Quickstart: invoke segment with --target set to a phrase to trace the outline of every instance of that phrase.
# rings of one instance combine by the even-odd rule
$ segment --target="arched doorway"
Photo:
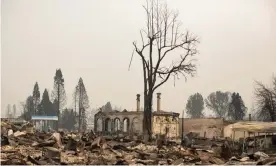
[[[123,132],[128,132],[129,130],[130,122],[129,118],[124,118],[123,121]]]
[[[111,120],[112,119],[108,118],[106,119],[105,120],[105,131],[110,132],[111,132]]]
[[[120,121],[120,119],[119,118],[115,118],[114,121],[114,130],[115,132],[120,131],[121,126]]]
[[[131,130],[133,133],[137,133],[139,130],[139,123],[141,123],[138,118],[139,117],[134,117],[132,120],[131,126]]]
[[[97,128],[97,132],[102,132],[103,128],[102,124],[103,125],[102,121],[103,122],[101,118],[98,118],[96,122],[98,123],[96,124],[97,126],[96,130]]]

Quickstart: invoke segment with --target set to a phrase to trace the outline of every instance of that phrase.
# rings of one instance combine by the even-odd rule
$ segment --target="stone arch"
[[[114,131],[116,132],[121,130],[121,122],[119,118],[115,118],[114,121]]]
[[[138,117],[134,117],[132,120],[131,125],[131,131],[135,133],[139,131],[139,123],[141,123]]]
[[[123,120],[123,132],[129,132],[130,122],[129,118],[127,117],[126,116]]]
[[[97,129],[96,127],[97,131],[98,132],[102,132],[103,130],[103,122],[102,118],[98,118],[96,121]]]
[[[111,121],[112,122],[110,118],[106,118],[105,121],[105,126],[104,124],[105,128],[105,131],[110,132],[111,132],[112,128],[111,123],[112,125]]]

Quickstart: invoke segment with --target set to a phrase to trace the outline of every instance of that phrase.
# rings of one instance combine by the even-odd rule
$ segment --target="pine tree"
[[[79,119],[78,121],[79,125],[79,129],[77,130],[81,131],[81,129],[84,130],[86,130],[87,124],[86,115],[86,111],[89,107],[89,99],[83,82],[82,78],[80,78],[78,83],[75,89],[74,96],[75,101],[78,101],[79,115],[78,114]]]
[[[244,117],[246,113],[247,109],[245,106],[243,101],[240,95],[239,94],[234,92],[231,97],[231,101],[229,105],[228,116],[233,120],[243,120]]]
[[[49,95],[47,89],[45,89],[43,93],[42,99],[40,104],[39,105],[37,114],[40,115],[55,116],[56,114],[53,108],[53,105],[51,101],[50,100]]]
[[[66,103],[66,95],[64,85],[64,80],[63,75],[61,69],[57,69],[55,74],[54,81],[54,89],[52,95],[53,99],[54,100],[52,101],[57,100],[57,115],[59,120],[58,122],[58,126],[59,128],[60,115],[60,111]]]
[[[76,123],[77,117],[76,119],[76,114],[73,109],[67,109],[67,108],[62,112],[61,117],[61,127],[65,129],[72,130],[74,129]]]
[[[32,95],[33,98],[34,108],[35,114],[37,112],[38,106],[40,102],[40,93],[38,83],[36,82],[34,86],[33,93],[33,97]]]
[[[112,111],[112,107],[110,102],[107,102],[104,109],[105,109],[106,112],[111,112]]]
[[[34,114],[34,108],[33,97],[31,96],[29,96],[26,100],[25,104],[23,106],[23,111],[24,111],[22,115],[21,116],[24,120],[29,121],[31,120],[31,116],[35,115]]]

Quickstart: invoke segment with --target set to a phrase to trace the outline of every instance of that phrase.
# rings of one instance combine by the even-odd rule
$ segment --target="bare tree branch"
[[[131,59],[129,65],[128,70],[130,70],[130,67],[132,62],[135,49],[134,48],[132,54]]]
[[[258,117],[262,119],[260,120],[264,120],[266,121],[268,120],[273,122],[276,121],[276,100],[275,95],[272,88],[271,89],[265,86],[265,85],[258,81],[255,81],[256,86],[257,86],[255,89],[255,96],[257,108]]]
[[[166,4],[162,4],[157,0],[150,0],[150,2],[147,0],[146,5],[143,7],[146,13],[146,30],[141,29],[140,33],[142,45],[139,49],[135,42],[133,42],[134,49],[135,51],[141,58],[144,80],[144,117],[144,122],[147,126],[147,129],[150,134],[151,127],[149,126],[151,121],[152,97],[155,90],[166,82],[171,76],[175,79],[180,79],[181,74],[185,79],[189,75],[193,76],[196,71],[196,65],[194,59],[194,57],[198,52],[196,48],[196,44],[198,43],[198,39],[190,34],[189,32],[183,33],[180,32],[181,23],[178,19],[178,11],[169,10]],[[170,66],[159,66],[164,63],[166,58],[175,53],[173,52],[180,52],[179,60],[175,61],[174,60]],[[130,62],[129,69],[133,58],[134,50]],[[148,50],[145,51],[146,47]],[[145,39],[149,39],[146,41]]]

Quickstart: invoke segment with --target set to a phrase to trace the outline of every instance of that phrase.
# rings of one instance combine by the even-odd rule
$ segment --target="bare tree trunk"
[[[144,113],[143,126],[144,136],[144,140],[145,142],[150,141],[151,141],[152,137],[152,92],[147,93],[149,94],[145,93],[144,96],[144,110],[145,108]]]
[[[136,42],[133,42],[134,48],[129,66],[130,67],[134,52],[138,54],[141,60],[143,66],[144,86],[144,111],[143,128],[144,140],[151,140],[152,132],[152,98],[154,91],[166,82],[172,76],[178,78],[178,75],[193,75],[196,70],[196,66],[193,62],[193,58],[190,58],[197,53],[196,47],[197,39],[188,33],[184,34],[179,31],[179,27],[182,23],[177,21],[178,13],[167,9],[167,5],[162,5],[154,1],[156,0],[151,0],[151,4],[147,2],[146,6],[143,6],[146,12],[147,16],[147,20],[146,29],[141,30],[140,32],[142,43],[141,49],[137,47]],[[164,61],[165,57],[170,56],[169,54],[175,50],[180,50],[185,53],[180,55],[180,61],[173,61],[172,65],[168,66],[163,66],[162,62]],[[154,53],[154,52],[156,52],[156,58]]]

